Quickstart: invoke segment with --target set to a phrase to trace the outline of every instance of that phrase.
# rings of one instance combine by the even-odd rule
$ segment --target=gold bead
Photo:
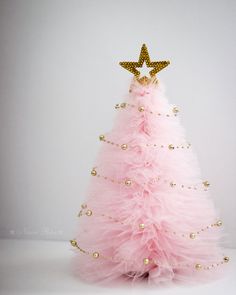
[[[82,210],[80,210],[77,216],[80,217],[84,214],[83,213]]]
[[[87,216],[91,216],[92,215],[92,211],[91,210],[87,210],[86,214]]]
[[[97,174],[96,170],[94,169],[92,169],[91,174],[92,176],[96,176]]]
[[[104,135],[100,135],[99,137],[100,141],[102,141],[106,138],[105,137]]]
[[[170,186],[172,187],[176,186],[176,183],[172,182],[170,182]]]
[[[127,186],[131,186],[132,182],[130,179],[127,179],[125,182],[126,187]]]
[[[173,113],[178,113],[179,111],[180,110],[176,107],[175,107],[172,109]]]
[[[199,270],[202,268],[202,265],[200,264],[196,264],[195,267],[198,271]]]
[[[122,150],[126,150],[128,147],[128,145],[126,144],[122,144],[121,147]]]
[[[77,245],[77,244],[76,240],[70,240],[71,245],[74,247],[78,246]]]
[[[87,203],[86,205],[85,203],[81,205],[82,210],[83,209],[87,208]]]
[[[224,262],[227,262],[225,263],[229,262],[229,257],[225,256],[227,257],[224,257]]]
[[[93,254],[93,258],[97,259],[98,257],[99,259],[99,253],[98,252],[94,252]]]
[[[120,104],[116,104],[115,106],[115,110],[116,109],[120,108]]]
[[[149,260],[148,258],[144,258],[143,261],[144,264],[147,265],[148,265],[150,261]]]
[[[205,187],[209,187],[210,185],[211,184],[207,181],[203,181],[205,182],[202,182]]]
[[[171,144],[167,147],[171,150],[175,149],[173,148],[175,147]]]
[[[126,107],[126,103],[121,103],[120,106],[121,108],[125,108]]]
[[[145,228],[145,224],[144,223],[140,223],[139,226],[140,229],[144,229]]]
[[[195,233],[190,233],[189,237],[192,239],[195,239],[196,235]]]
[[[222,221],[220,220],[218,220],[216,224],[217,226],[221,226],[222,225]]]
[[[143,112],[145,110],[143,106],[141,106],[138,108],[139,112]]]

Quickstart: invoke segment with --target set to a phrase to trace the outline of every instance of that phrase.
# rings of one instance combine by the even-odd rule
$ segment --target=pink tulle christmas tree
[[[222,253],[220,242],[223,235],[223,229],[221,220],[212,200],[209,195],[209,188],[210,184],[202,179],[197,160],[191,146],[186,140],[184,130],[179,121],[177,107],[169,104],[167,100],[162,86],[154,75],[167,66],[169,61],[151,62],[145,43],[142,48],[138,62],[123,62],[119,64],[134,74],[126,100],[122,103],[115,105],[118,113],[115,123],[111,131],[99,137],[102,145],[91,173],[91,181],[88,188],[85,203],[81,205],[81,209],[79,213],[79,229],[71,243],[75,254],[72,260],[74,273],[86,281],[106,284],[126,281],[137,282],[142,281],[156,285],[161,283],[180,282],[198,282],[218,278],[225,272],[225,265],[230,259]],[[141,68],[145,62],[148,67],[154,68],[150,71],[150,77],[145,76],[141,77],[137,68]]]

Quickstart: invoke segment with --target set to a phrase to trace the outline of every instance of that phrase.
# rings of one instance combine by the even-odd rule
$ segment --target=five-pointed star
[[[140,71],[139,71],[135,68],[142,68],[142,67],[145,61],[147,67],[149,68],[153,68],[149,73],[151,78],[155,76],[155,74],[162,70],[163,68],[167,67],[170,63],[170,61],[159,61],[151,62],[150,59],[147,47],[145,44],[143,44],[141,50],[138,62],[120,62],[119,64],[124,68],[132,73],[137,77],[140,82],[150,80],[150,78],[146,76],[144,76],[140,77]]]

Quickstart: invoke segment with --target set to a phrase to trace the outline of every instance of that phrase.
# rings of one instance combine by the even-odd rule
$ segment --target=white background
[[[0,0],[0,124],[1,136],[0,163],[1,167],[0,178],[0,236],[27,239],[48,239],[67,240],[71,238],[77,225],[77,212],[85,198],[84,193],[90,178],[90,171],[99,148],[98,135],[110,130],[116,114],[113,104],[121,102],[128,90],[131,75],[119,66],[119,61],[137,60],[142,43],[147,44],[151,58],[157,60],[170,59],[172,64],[158,75],[166,86],[168,99],[172,103],[178,105],[181,111],[181,121],[198,156],[203,178],[210,180],[213,200],[221,212],[221,216],[230,239],[229,247],[236,247],[236,225],[235,214],[236,206],[235,189],[236,141],[235,130],[236,122],[235,85],[236,63],[235,54],[236,2],[232,0],[214,0],[122,1],[27,0]]]

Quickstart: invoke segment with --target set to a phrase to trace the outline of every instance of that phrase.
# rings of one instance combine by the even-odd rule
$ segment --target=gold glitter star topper
[[[170,61],[157,61],[151,62],[146,44],[143,44],[141,50],[138,62],[120,62],[119,64],[124,68],[134,74],[139,83],[144,84],[148,84],[152,81],[156,74],[157,73],[166,67],[170,64]],[[135,68],[142,68],[144,63],[145,62],[147,67],[149,68],[153,68],[153,69],[149,71],[149,73],[150,77],[144,76],[146,75],[140,77],[140,71]],[[156,81],[156,79],[153,80]]]

